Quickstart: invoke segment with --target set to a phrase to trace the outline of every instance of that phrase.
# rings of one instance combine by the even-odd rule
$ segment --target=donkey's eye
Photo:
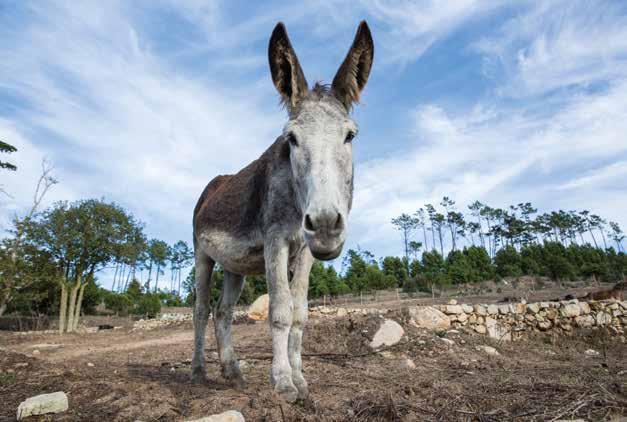
[[[288,141],[291,147],[297,147],[298,146],[298,142],[294,134],[293,133],[289,133],[287,136]]]
[[[345,139],[345,143],[351,143],[355,136],[355,133],[351,131],[349,131]]]

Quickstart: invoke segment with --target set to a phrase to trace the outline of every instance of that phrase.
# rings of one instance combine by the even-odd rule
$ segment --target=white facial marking
[[[345,238],[345,226],[350,206],[352,194],[352,142],[346,140],[349,133],[356,134],[357,127],[340,105],[330,101],[307,100],[302,104],[298,115],[285,126],[284,135],[293,137],[290,147],[290,158],[292,169],[296,182],[298,200],[305,219],[309,214],[312,225],[316,230],[305,230],[306,238],[311,248],[330,252],[342,245]]]

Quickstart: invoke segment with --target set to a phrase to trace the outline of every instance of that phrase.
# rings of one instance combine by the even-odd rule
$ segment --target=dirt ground
[[[392,312],[387,316],[404,324],[407,334],[401,343],[381,353],[372,353],[367,345],[379,323],[377,316],[339,319],[313,319],[307,327],[304,348],[304,366],[311,392],[310,400],[291,405],[274,400],[268,382],[271,348],[268,325],[264,322],[235,325],[234,332],[236,348],[245,363],[244,371],[248,384],[243,391],[234,390],[220,378],[212,334],[208,331],[207,368],[211,379],[208,385],[196,386],[189,383],[193,333],[189,323],[152,331],[108,330],[87,334],[53,335],[17,335],[13,333],[0,333],[0,420],[14,420],[18,404],[30,396],[62,390],[68,394],[70,407],[66,413],[43,417],[38,420],[91,421],[176,421],[198,418],[232,409],[240,410],[248,421],[283,421],[468,420],[491,421],[514,420],[554,420],[580,417],[589,420],[609,420],[627,415],[627,347],[624,337],[602,331],[578,331],[569,337],[541,334],[513,343],[494,343],[484,336],[463,332],[434,333],[416,329],[403,323],[401,313]],[[491,345],[499,351],[500,356],[490,356],[478,349],[477,345]],[[593,357],[585,353],[589,348],[598,351]],[[411,359],[417,367],[409,368],[406,360]],[[452,340],[451,346],[440,337]]]

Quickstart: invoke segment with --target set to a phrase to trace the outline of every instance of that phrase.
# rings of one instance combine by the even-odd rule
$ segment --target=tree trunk
[[[115,287],[116,279],[119,267],[119,264],[116,264],[116,268],[115,269],[113,281],[111,289],[111,291],[115,291]]]
[[[86,284],[81,284],[79,290],[76,308],[75,309],[75,313],[73,318],[73,322],[72,331],[76,330],[78,328],[78,324],[80,316],[80,312],[81,310],[84,291]]]
[[[149,292],[150,292],[150,283],[151,279],[152,267],[153,263],[152,260],[153,259],[149,260],[148,273],[148,277],[146,287],[146,291]]]
[[[155,287],[154,292],[157,292],[158,286],[158,280],[160,269],[160,265],[161,264],[157,263],[156,272]]]
[[[595,238],[592,230],[590,229],[589,228],[589,232],[593,240],[595,247],[596,248],[598,249],[598,245],[596,241],[596,238]]]
[[[72,332],[73,328],[73,322],[77,296],[78,290],[81,284],[79,279],[72,287],[70,291],[69,307],[67,325],[67,332]]]
[[[425,239],[425,250],[429,249],[429,244],[427,242],[427,228],[426,230],[424,224],[422,227],[422,234]]]
[[[178,271],[178,287],[177,291],[179,296],[181,296],[181,268],[179,268]]]
[[[605,249],[603,250],[607,250],[607,247],[606,238],[602,229],[600,229],[600,231],[601,233],[604,246]]]
[[[59,316],[59,334],[63,334],[65,330],[65,326],[67,315],[67,303],[68,297],[67,286],[65,282],[61,282],[61,298]]]
[[[3,294],[2,293],[2,298],[0,304],[0,316],[1,316],[5,313],[8,306],[8,304],[11,298],[11,293],[10,288],[7,288]]]

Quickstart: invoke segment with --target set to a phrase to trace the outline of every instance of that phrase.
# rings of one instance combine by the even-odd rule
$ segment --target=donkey
[[[347,217],[352,205],[353,181],[352,142],[357,133],[357,124],[348,116],[353,104],[357,102],[369,76],[373,59],[374,45],[368,25],[361,21],[354,40],[330,87],[317,84],[310,90],[283,23],[277,23],[270,38],[268,54],[272,79],[289,114],[289,119],[282,133],[260,157],[234,175],[225,175],[214,178],[203,191],[194,210],[193,225],[196,295],[194,314],[194,350],[192,364],[192,382],[205,383],[206,375],[204,353],[205,331],[209,314],[212,271],[216,262],[224,268],[224,281],[220,298],[213,310],[216,339],[223,377],[237,388],[243,388],[244,382],[231,339],[232,308],[238,300],[244,284],[244,275],[265,273],[269,291],[269,317],[273,354],[270,382],[279,398],[290,402],[308,397],[308,387],[302,373],[301,350],[303,328],[307,320],[307,296],[310,270],[314,259],[331,260],[340,255],[346,237]]]

